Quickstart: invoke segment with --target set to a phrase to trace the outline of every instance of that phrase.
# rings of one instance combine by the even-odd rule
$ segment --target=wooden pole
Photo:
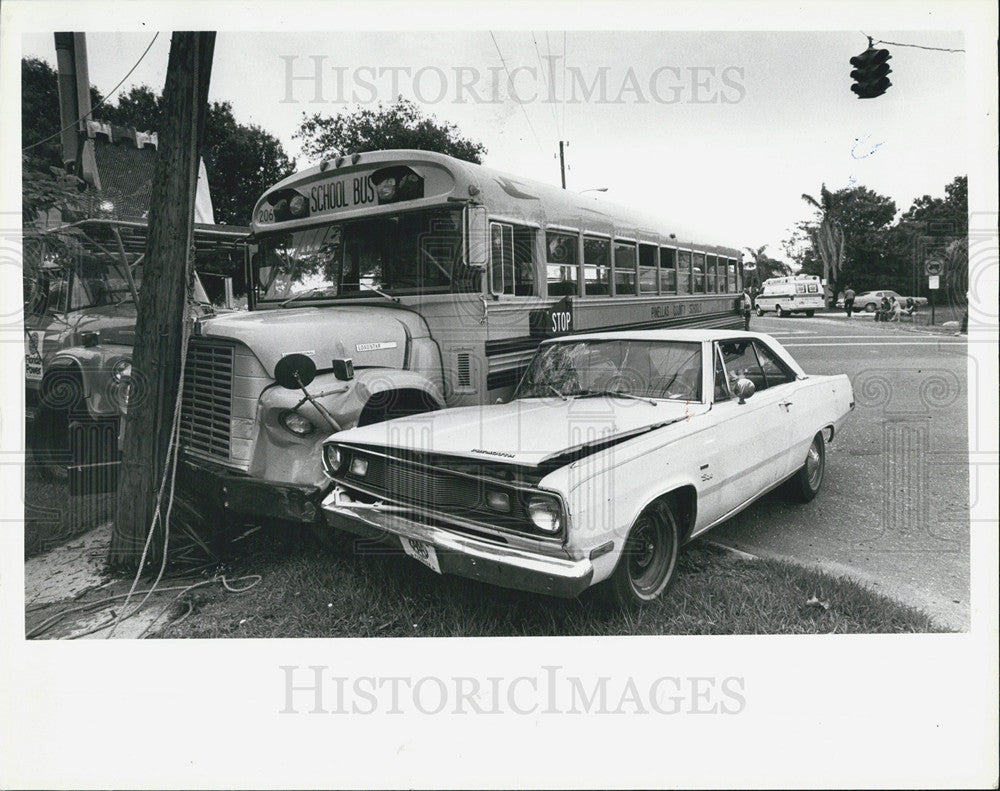
[[[202,141],[215,39],[215,33],[175,32],[172,37],[163,98],[163,126],[159,131],[158,150],[152,188],[147,246],[138,309],[133,360],[133,385],[127,414],[116,514],[107,562],[114,567],[135,569],[140,563],[165,471],[178,390],[184,315],[191,268],[191,242],[200,147]],[[161,543],[154,534],[147,557],[147,563],[162,558]],[[170,481],[165,488],[157,530],[161,531]]]

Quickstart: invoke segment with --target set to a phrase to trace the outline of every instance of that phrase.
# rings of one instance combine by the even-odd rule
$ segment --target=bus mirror
[[[302,389],[313,381],[316,371],[315,363],[308,356],[296,353],[287,355],[281,358],[276,365],[274,375],[275,379],[280,386],[287,389],[296,390]]]
[[[488,261],[489,242],[487,216],[485,206],[469,206],[467,210],[468,248],[468,266],[485,268]]]

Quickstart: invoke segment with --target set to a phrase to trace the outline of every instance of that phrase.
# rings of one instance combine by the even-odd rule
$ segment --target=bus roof
[[[582,194],[434,152],[402,149],[398,150],[369,152],[331,159],[288,177],[269,189],[258,203],[254,213],[254,231],[259,232],[273,224],[258,222],[258,210],[269,197],[281,192],[337,178],[369,173],[376,169],[393,164],[444,171],[452,178],[453,184],[446,199],[455,202],[481,202],[488,207],[492,218],[554,229],[560,228],[657,244],[686,248],[738,258],[741,254],[735,249],[696,241],[691,234],[650,213],[625,207],[589,194]],[[348,219],[380,212],[400,211],[404,204],[394,203],[384,207],[366,206],[346,210],[337,214],[335,219]],[[410,201],[406,208],[421,208],[441,204],[442,196],[438,194],[431,197]],[[293,227],[310,223],[299,221],[280,224]],[[333,220],[334,216],[326,215],[325,220]]]

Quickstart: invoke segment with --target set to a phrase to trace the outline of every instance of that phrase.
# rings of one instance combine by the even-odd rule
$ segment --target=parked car
[[[883,296],[890,298],[894,297],[900,304],[905,306],[908,299],[912,299],[915,305],[919,307],[929,304],[927,298],[923,297],[912,297],[900,296],[897,292],[890,290],[879,290],[877,291],[871,291],[856,295],[855,299],[854,310],[858,312],[865,312],[874,313],[876,310]],[[840,308],[844,308],[844,301],[842,296],[836,301],[836,306]]]
[[[537,350],[511,401],[500,405],[442,410],[335,433],[323,445],[324,466],[335,485],[322,504],[328,527],[394,545],[438,573],[454,574],[526,591],[572,598],[599,582],[621,604],[635,607],[658,598],[673,579],[680,545],[723,522],[781,483],[799,501],[815,498],[825,475],[825,445],[833,440],[855,403],[847,375],[807,375],[783,347],[768,335],[720,330],[660,330],[579,335],[545,341]]]

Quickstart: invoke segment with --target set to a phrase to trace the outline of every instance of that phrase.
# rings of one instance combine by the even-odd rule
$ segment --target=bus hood
[[[408,417],[348,430],[332,435],[331,440],[351,445],[393,449],[536,467],[556,459],[627,439],[670,424],[694,419],[708,411],[708,405],[658,400],[655,405],[630,399],[603,397],[562,400],[554,397],[550,399],[524,399],[505,404],[451,409]]]
[[[367,305],[316,308],[312,307],[233,313],[200,320],[195,331],[196,335],[234,340],[248,346],[271,375],[281,357],[294,353],[304,354],[312,359],[320,371],[330,369],[333,359],[351,358],[356,367],[379,367],[402,368],[406,353],[408,334],[398,309]]]

